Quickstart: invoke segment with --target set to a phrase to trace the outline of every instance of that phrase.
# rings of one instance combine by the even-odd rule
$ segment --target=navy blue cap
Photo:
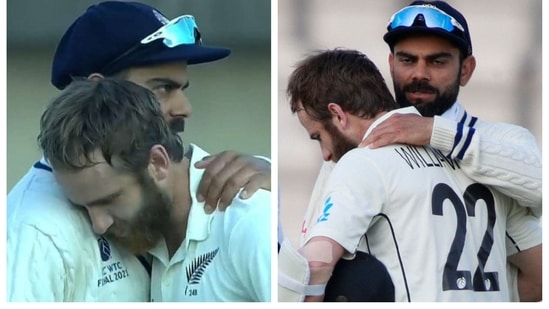
[[[394,29],[387,28],[388,32],[384,35],[383,39],[390,47],[392,49],[396,43],[396,42],[410,34],[421,34],[419,33],[433,34],[447,39],[454,43],[464,54],[466,56],[472,55],[472,44],[468,26],[466,20],[462,14],[457,10],[444,1],[414,1],[408,6],[421,5],[432,5],[449,15],[462,25],[465,31],[462,33],[458,30],[450,32],[442,29],[429,28],[424,25],[414,25],[410,27],[397,27]]]
[[[185,61],[189,64],[195,64],[214,61],[227,57],[230,53],[230,49],[193,44],[180,45],[171,48],[165,46],[161,41],[150,43],[147,47],[124,56],[111,67],[108,72],[99,72],[114,60],[136,45],[143,39],[167,23],[168,19],[155,8],[142,3],[123,1],[106,1],[89,7],[84,14],[77,18],[65,33],[58,44],[54,57],[52,66],[51,81],[56,88],[62,89],[72,82],[74,77],[86,77],[93,73],[112,74],[131,67],[151,65],[180,61]]]

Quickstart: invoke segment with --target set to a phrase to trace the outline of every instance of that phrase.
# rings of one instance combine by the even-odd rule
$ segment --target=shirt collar
[[[204,172],[204,169],[198,169],[194,167],[195,163],[201,160],[209,154],[194,144],[191,144],[193,151],[189,168],[189,187],[192,204],[190,210],[185,240],[186,244],[190,240],[200,241],[206,239],[210,232],[210,223],[212,218],[212,214],[206,214],[204,209],[205,203],[197,201],[196,194],[199,184]]]
[[[374,121],[370,126],[366,132],[363,137],[363,140],[370,134],[372,130],[392,115],[396,113],[403,114],[415,114],[420,115],[419,111],[414,107],[412,106],[408,106],[410,107],[406,107],[393,110],[388,112]]]
[[[196,197],[196,193],[201,178],[204,172],[204,169],[198,169],[194,167],[195,163],[199,161],[204,157],[209,155],[209,154],[194,144],[189,144],[192,149],[192,155],[189,166],[189,186],[191,201],[191,205],[187,224],[187,228],[184,240],[173,257],[172,258],[172,263],[182,259],[186,253],[190,241],[201,241],[206,239],[210,232],[210,224],[213,216],[205,213],[204,208],[204,202],[199,202]],[[167,249],[164,242],[159,242],[149,251],[152,255],[156,256],[165,263],[168,263],[167,256]]]

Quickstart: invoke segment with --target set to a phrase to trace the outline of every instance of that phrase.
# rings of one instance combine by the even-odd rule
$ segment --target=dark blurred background
[[[270,0],[157,0],[139,1],[155,7],[170,19],[185,14],[194,15],[202,34],[204,44],[225,46],[232,49],[232,54],[224,60],[189,67],[190,88],[186,92],[192,104],[193,114],[187,122],[183,138],[186,143],[193,142],[212,154],[224,150],[236,150],[246,153],[271,157],[271,4]],[[39,1],[35,0],[7,0],[7,187],[8,191],[41,155],[36,142],[39,126],[39,119],[48,102],[58,91],[50,82],[51,63],[57,43],[69,25],[91,5],[102,1],[78,0]]]

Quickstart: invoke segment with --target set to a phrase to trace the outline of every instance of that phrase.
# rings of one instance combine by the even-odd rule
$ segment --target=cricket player
[[[261,189],[248,199],[235,198],[226,211],[206,214],[203,202],[198,202],[195,192],[203,173],[203,169],[197,169],[193,164],[209,154],[193,144],[185,151],[181,138],[168,127],[155,96],[148,90],[128,81],[107,78],[96,81],[88,79],[73,83],[51,102],[42,116],[38,141],[45,157],[52,164],[54,176],[69,200],[89,214],[95,234],[108,236],[122,247],[135,254],[149,253],[153,256],[151,286],[151,301],[220,302],[270,302],[271,284],[271,220],[270,191]]]
[[[489,187],[471,180],[463,171],[458,160],[448,158],[432,147],[397,144],[375,149],[355,147],[375,128],[396,113],[421,115],[414,107],[397,109],[380,73],[366,56],[356,51],[332,50],[309,57],[301,62],[290,78],[288,86],[292,109],[312,139],[319,141],[324,157],[337,162],[324,187],[321,210],[316,215],[315,224],[307,228],[305,244],[298,252],[307,260],[310,270],[310,280],[294,275],[295,282],[304,282],[305,288],[292,290],[292,285],[279,285],[279,299],[314,301],[322,300],[322,287],[325,286],[336,263],[342,257],[350,258],[359,251],[367,252],[381,261],[387,269],[395,288],[395,301],[511,301],[506,270],[508,255],[506,233],[529,238],[527,225],[538,225],[535,216],[526,221],[528,208],[518,206],[518,202]],[[526,253],[520,252],[509,256],[509,260],[520,269],[529,267]],[[299,264],[299,254],[292,254],[296,261],[289,269]],[[292,249],[283,246],[281,256]],[[315,287],[313,293],[303,295],[303,291],[310,291]]]
[[[472,179],[514,198],[522,206],[528,207],[527,216],[541,216],[542,185],[541,178],[541,154],[532,134],[523,128],[508,124],[486,122],[471,115],[456,101],[460,86],[465,86],[472,75],[476,64],[473,54],[468,25],[462,14],[443,1],[416,1],[396,13],[390,19],[385,39],[391,49],[389,60],[397,102],[401,106],[416,106],[424,118],[411,114],[395,114],[378,126],[362,141],[361,145],[375,148],[394,143],[403,143],[421,146],[430,144],[448,158],[458,160],[463,171]],[[509,268],[511,300],[541,300],[541,225],[529,224],[532,233],[508,234],[508,245],[509,255],[522,251],[532,255],[534,268],[520,270],[520,276],[514,267]],[[317,213],[321,211],[323,191],[334,163],[325,161],[319,173],[303,222],[302,244],[311,225],[315,224]],[[454,63],[461,63],[460,77],[455,69],[448,74],[450,65],[434,67],[435,63]],[[448,55],[448,42],[461,53],[454,57],[435,57],[430,55]],[[519,276],[520,283],[515,279]],[[526,222],[532,222],[531,217]]]
[[[111,240],[94,232],[87,211],[70,204],[53,175],[50,163],[41,158],[11,190],[7,198],[7,301],[150,301],[150,257],[134,254]],[[190,104],[182,91],[188,86],[187,65],[211,62],[229,56],[230,50],[202,45],[199,32],[193,17],[185,16],[169,20],[155,8],[141,3],[126,1],[106,1],[91,6],[69,27],[59,43],[53,60],[52,71],[52,82],[59,90],[66,87],[77,77],[96,79],[111,76],[132,81],[153,91],[167,121],[175,132],[183,131],[185,119],[191,114]],[[243,197],[251,195],[261,187],[270,189],[270,161],[232,152],[223,152],[204,161],[194,160],[203,171],[201,183],[195,187],[198,201],[209,206],[227,206],[237,193]]]

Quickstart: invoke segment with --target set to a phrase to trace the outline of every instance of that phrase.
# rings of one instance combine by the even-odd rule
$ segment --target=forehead
[[[448,40],[439,36],[433,35],[427,35],[423,34],[423,35],[408,36],[401,39],[394,45],[394,52],[406,52],[416,54],[428,54],[444,52],[448,52],[454,54],[459,55],[459,49],[456,47]]]
[[[74,171],[72,170],[54,170],[54,176],[63,189],[68,198],[75,203],[83,205],[87,203],[109,195],[121,190],[126,185],[134,179],[131,175],[122,172],[114,168],[106,162],[101,155],[100,158],[96,155],[93,160],[95,164],[89,167]]]
[[[179,83],[184,84],[188,81],[187,70],[187,64],[184,62],[174,62],[150,66],[137,67],[128,69],[125,73],[126,79],[141,85],[146,86],[155,81],[156,80],[171,80]]]

